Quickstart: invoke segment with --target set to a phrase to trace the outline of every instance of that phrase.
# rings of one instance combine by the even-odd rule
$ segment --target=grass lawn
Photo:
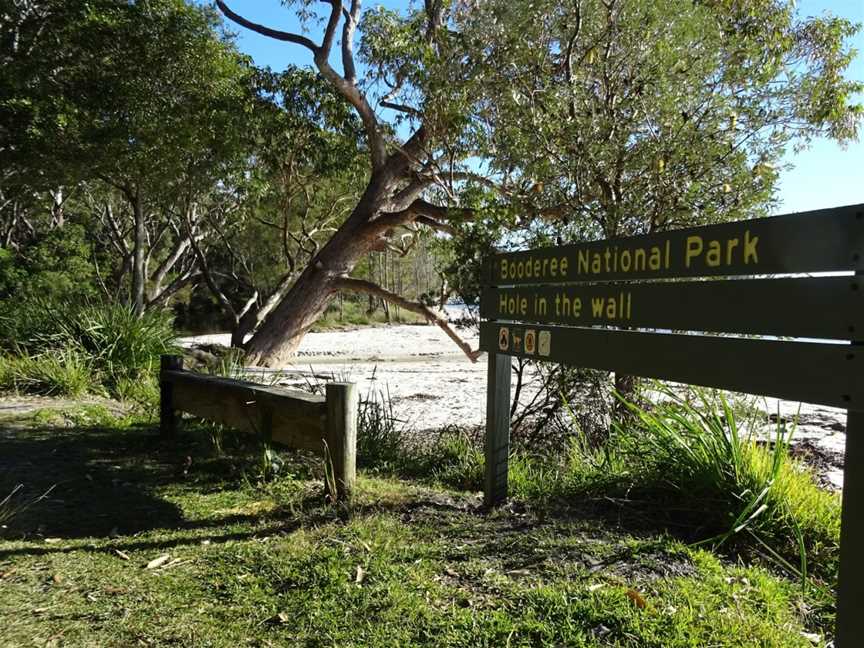
[[[651,646],[655,647],[810,646],[826,644],[818,628],[828,626],[822,599],[781,575],[689,548],[664,533],[633,527],[575,502],[552,509],[529,500],[514,502],[496,513],[482,510],[477,493],[455,492],[403,480],[363,475],[351,509],[326,505],[317,460],[286,452],[277,479],[261,481],[261,452],[226,433],[221,438],[202,428],[185,430],[176,442],[160,443],[153,425],[138,421],[115,421],[94,409],[61,414],[46,412],[0,422],[0,494],[21,482],[31,498],[55,486],[46,498],[14,516],[0,532],[0,646]]]

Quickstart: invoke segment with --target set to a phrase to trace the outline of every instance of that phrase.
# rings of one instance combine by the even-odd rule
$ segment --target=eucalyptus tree
[[[346,219],[318,251],[246,346],[248,360],[262,364],[277,363],[289,356],[338,291],[370,293],[423,314],[443,327],[473,359],[476,355],[447,324],[446,320],[422,304],[411,302],[373,282],[349,277],[354,267],[372,251],[387,248],[396,238],[420,225],[448,231],[451,220],[467,216],[466,212],[424,200],[424,192],[436,184],[444,184],[441,170],[467,153],[460,139],[466,125],[465,112],[454,107],[467,104],[470,88],[460,74],[460,49],[447,24],[449,10],[446,3],[436,0],[427,1],[425,8],[405,16],[379,8],[364,14],[360,55],[364,64],[361,78],[355,58],[355,36],[361,23],[361,1],[354,0],[344,8],[341,1],[286,3],[295,6],[302,19],[315,19],[319,4],[324,5],[322,38],[318,42],[306,35],[277,30],[250,22],[220,0],[216,3],[227,17],[246,28],[310,51],[319,73],[357,114],[363,126],[363,144],[367,158],[367,183]],[[331,55],[338,46],[341,72],[331,63]]]
[[[302,270],[306,267],[322,245],[343,222],[362,189],[366,171],[359,148],[360,122],[331,86],[309,70],[290,66],[285,72],[256,71],[257,100],[250,125],[253,145],[243,170],[225,181],[209,198],[197,204],[205,226],[201,228],[202,237],[189,237],[204,284],[222,309],[232,328],[232,346],[239,346],[281,300]]]
[[[859,27],[837,17],[799,18],[793,2],[774,0],[744,3],[722,0],[670,4],[662,0],[540,0],[529,4],[485,0],[464,3],[457,18],[464,38],[475,45],[472,63],[484,71],[483,97],[477,111],[485,126],[484,148],[490,168],[512,189],[506,201],[525,204],[532,245],[592,238],[611,238],[766,214],[772,207],[783,156],[790,146],[804,146],[817,135],[843,142],[856,138],[863,109],[853,101],[864,85],[842,77],[854,54],[847,42]],[[615,375],[616,390],[631,395],[633,377]],[[531,219],[532,207],[546,207],[546,218]]]
[[[187,222],[190,208],[237,165],[243,163],[249,143],[247,121],[254,100],[250,64],[221,33],[218,13],[178,0],[138,0],[134,2],[49,0],[15,3],[3,20],[4,47],[10,61],[3,73],[15,82],[0,95],[0,112],[15,128],[0,131],[0,148],[10,152],[5,161],[10,167],[44,177],[43,185],[54,186],[100,181],[122,198],[122,209],[106,201],[103,214],[106,227],[131,275],[130,303],[140,313],[149,303],[162,303],[148,294],[148,281],[154,276],[161,282],[179,259],[193,259]],[[159,266],[149,278],[146,266],[151,260]],[[187,265],[175,276],[193,277]]]
[[[859,27],[837,17],[798,18],[794,2],[775,0],[742,3],[731,0],[704,0],[671,4],[663,0],[540,0],[530,3],[484,0],[464,2],[458,19],[463,38],[473,45],[472,63],[484,71],[483,97],[477,111],[486,125],[486,150],[491,168],[530,196],[530,202],[554,208],[551,230],[566,237],[614,237],[756,215],[771,208],[782,156],[789,146],[804,146],[816,135],[844,142],[856,138],[863,107],[852,102],[864,85],[842,77],[854,54],[847,42]]]
[[[792,1],[774,0],[747,3],[719,0],[670,5],[659,0],[582,0],[515,3],[504,0],[428,0],[401,13],[376,6],[361,15],[361,0],[283,1],[304,21],[319,19],[324,31],[319,40],[252,22],[217,0],[222,13],[239,25],[312,53],[316,69],[362,120],[369,180],[347,219],[319,251],[247,345],[250,361],[263,364],[279,362],[291,353],[337,291],[361,291],[395,301],[403,298],[370,282],[350,278],[355,265],[368,251],[388,246],[410,228],[429,227],[450,233],[500,224],[484,210],[460,202],[461,190],[481,187],[495,192],[516,217],[512,225],[544,234],[556,231],[566,237],[634,233],[699,221],[728,218],[770,205],[776,176],[776,161],[788,143],[824,133],[841,140],[855,136],[861,109],[849,103],[856,86],[841,76],[851,57],[846,41],[856,27],[836,18],[798,19]]]

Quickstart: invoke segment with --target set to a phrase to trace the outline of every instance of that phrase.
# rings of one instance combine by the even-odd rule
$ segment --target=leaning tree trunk
[[[374,248],[380,237],[380,231],[373,218],[379,211],[395,181],[393,174],[384,173],[380,178],[373,177],[351,215],[311,261],[282,300],[269,314],[245,346],[247,362],[254,365],[273,366],[283,365],[297,349],[305,334],[322,315],[337,292],[336,283],[351,272],[359,261]]]

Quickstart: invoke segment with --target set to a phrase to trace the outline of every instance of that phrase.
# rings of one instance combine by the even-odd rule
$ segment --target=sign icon
[[[522,351],[523,334],[522,330],[518,329],[513,331],[513,348],[514,352],[519,353]]]
[[[544,356],[549,356],[551,352],[551,331],[540,331],[538,338],[538,351],[539,355]]]
[[[534,354],[536,351],[536,331],[531,329],[525,331],[524,348],[526,354]]]
[[[501,327],[499,331],[498,344],[499,350],[504,351],[508,350],[509,346],[509,328],[505,327]]]

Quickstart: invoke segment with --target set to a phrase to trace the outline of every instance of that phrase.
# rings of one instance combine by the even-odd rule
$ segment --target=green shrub
[[[47,351],[38,355],[6,356],[0,357],[0,389],[44,395],[74,397],[80,397],[96,387],[92,366],[88,357],[75,348],[66,348],[55,351]]]
[[[102,385],[113,395],[149,403],[155,401],[153,388],[147,384],[158,367],[161,355],[175,350],[171,315],[160,311],[151,311],[138,318],[128,306],[87,303],[81,305],[51,302],[46,300],[26,300],[14,306],[4,302],[0,311],[0,323],[8,329],[12,345],[7,341],[8,354],[0,367],[0,388],[12,388],[27,392],[70,395],[79,394],[97,385]]]
[[[667,390],[664,401],[650,409],[627,405],[634,416],[634,423],[618,433],[622,452],[633,472],[630,493],[635,498],[648,498],[658,506],[668,502],[678,516],[693,528],[702,528],[703,542],[718,546],[730,541],[746,542],[792,571],[805,575],[811,568],[829,578],[835,575],[840,522],[840,501],[837,495],[819,488],[809,470],[789,457],[789,443],[792,433],[778,423],[771,440],[757,439],[755,433],[759,422],[753,418],[742,421],[725,397],[694,388],[691,392],[696,398],[682,398]]]
[[[121,377],[117,379],[113,386],[112,395],[123,401],[135,404],[145,411],[158,411],[160,396],[159,384],[154,373],[133,378]]]
[[[80,224],[69,222],[65,226],[44,233],[36,240],[16,252],[5,250],[0,251],[0,301],[12,297],[17,303],[35,298],[56,302],[62,300],[73,302],[94,298],[98,293],[92,247],[86,228]]]
[[[161,355],[173,351],[175,338],[170,315],[160,311],[149,311],[138,317],[130,307],[119,305],[87,305],[78,309],[65,309],[56,313],[51,328],[38,335],[35,344],[49,347],[66,346],[79,348],[89,356],[99,370],[104,372],[110,380],[115,381],[122,377],[134,377],[155,372]]]
[[[481,490],[483,486],[484,470],[484,454],[482,448],[466,431],[454,426],[443,429],[437,440],[429,447],[422,450],[421,464],[425,466],[424,471],[432,481],[454,488],[473,491]]]
[[[370,389],[366,395],[360,398],[358,412],[357,445],[357,456],[359,467],[381,470],[392,470],[403,458],[407,451],[404,422],[398,419],[395,413],[389,390],[378,390]]]

